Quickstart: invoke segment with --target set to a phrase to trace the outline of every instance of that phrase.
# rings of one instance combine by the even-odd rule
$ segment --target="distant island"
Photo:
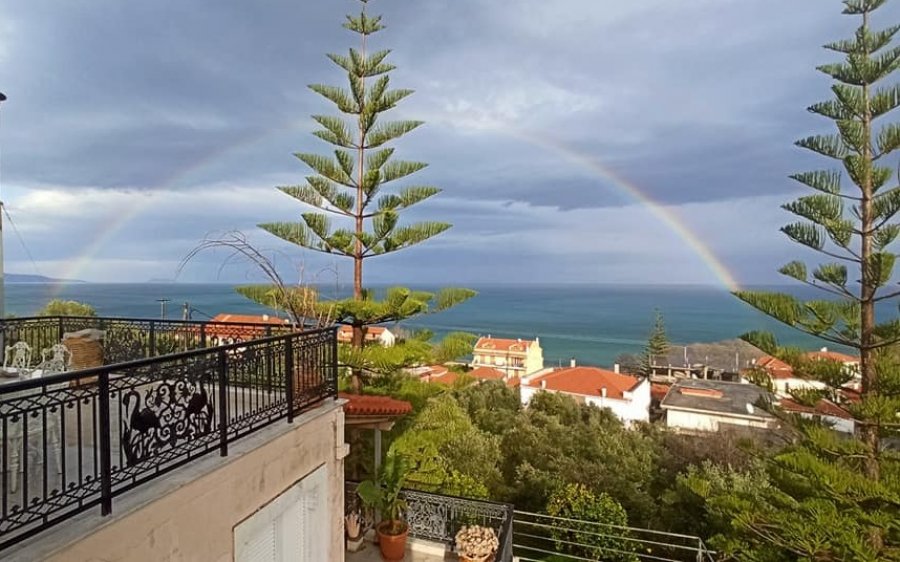
[[[78,280],[62,279],[53,278],[41,275],[29,274],[6,273],[4,276],[5,283],[15,284],[16,283],[85,283],[85,281]]]

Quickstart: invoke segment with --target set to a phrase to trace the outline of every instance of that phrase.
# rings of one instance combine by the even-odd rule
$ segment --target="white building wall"
[[[752,428],[769,428],[770,422],[742,417],[731,416],[671,409],[666,409],[666,427],[696,431],[718,431],[721,423],[730,426],[738,426]]]
[[[826,389],[827,385],[820,381],[797,378],[789,378],[785,379],[772,379],[776,394],[781,397],[790,397],[789,390],[811,389],[822,390]]]
[[[601,408],[608,408],[621,420],[626,424],[637,421],[649,421],[649,409],[651,401],[650,383],[645,380],[631,393],[624,393],[628,399],[617,399],[566,393],[576,399]],[[520,397],[522,405],[527,406],[535,393],[543,391],[557,392],[549,389],[545,390],[540,388],[523,385],[520,390]]]

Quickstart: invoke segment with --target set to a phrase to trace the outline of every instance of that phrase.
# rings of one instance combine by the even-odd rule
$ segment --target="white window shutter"
[[[276,553],[276,534],[274,525],[270,524],[259,527],[246,541],[239,543],[236,555],[236,560],[240,562],[277,562]]]

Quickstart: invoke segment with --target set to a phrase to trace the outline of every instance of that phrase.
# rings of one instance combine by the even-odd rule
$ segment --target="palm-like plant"
[[[409,462],[401,455],[389,453],[386,458],[376,478],[360,482],[357,492],[365,505],[379,510],[382,521],[380,530],[384,535],[400,535],[406,530],[406,524],[402,519],[402,514],[407,505],[401,493],[410,469]]]

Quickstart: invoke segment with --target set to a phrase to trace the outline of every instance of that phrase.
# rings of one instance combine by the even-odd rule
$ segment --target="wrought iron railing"
[[[551,558],[558,562],[591,562],[599,560],[619,562],[713,562],[715,553],[709,549],[700,537],[640,528],[594,522],[521,511],[516,510],[514,518],[513,531],[513,548],[516,559],[522,562],[539,562]]]
[[[216,347],[205,348],[0,385],[0,550],[98,504],[104,516],[112,511],[112,498],[216,449],[225,457],[230,443],[281,418],[289,421],[309,407],[337,395],[337,342],[334,328],[287,334]],[[71,323],[56,329],[71,330]],[[29,326],[30,334],[40,333]]]
[[[448,550],[453,551],[455,547],[455,537],[460,528],[467,525],[479,525],[493,528],[497,533],[500,547],[494,562],[512,562],[512,541],[513,505],[483,500],[463,498],[405,489],[403,494],[407,507],[402,516],[409,526],[409,537],[444,544]],[[372,513],[365,509],[356,493],[357,483],[347,481],[345,489],[345,512],[359,514],[363,523],[363,531],[371,529],[374,524]]]
[[[104,331],[103,344],[104,364],[112,364],[227,344],[244,342],[275,335],[282,335],[296,330],[291,324],[268,324],[233,322],[218,322],[96,317],[75,317],[49,316],[42,317],[13,318],[0,320],[0,345],[7,346],[19,341],[25,342],[34,350],[43,349],[61,341],[66,333],[89,329]]]

